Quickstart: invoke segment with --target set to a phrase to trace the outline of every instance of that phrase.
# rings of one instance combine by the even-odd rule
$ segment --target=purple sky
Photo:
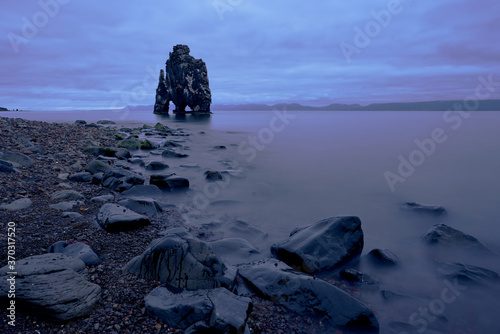
[[[500,2],[492,0],[447,0],[431,1],[403,0],[396,6],[397,0],[302,1],[292,0],[149,0],[144,2],[108,0],[104,1],[50,0],[33,1],[1,0],[0,7],[2,18],[0,22],[0,106],[27,109],[94,109],[153,104],[158,75],[175,43],[189,45],[193,56],[204,60],[207,64],[214,104],[295,102],[316,105],[332,103],[361,103],[447,99],[463,99],[475,89],[478,76],[491,74],[500,82]],[[377,24],[373,13],[383,11],[391,16],[383,15],[384,22]],[[359,37],[357,31],[367,31],[370,36]]]

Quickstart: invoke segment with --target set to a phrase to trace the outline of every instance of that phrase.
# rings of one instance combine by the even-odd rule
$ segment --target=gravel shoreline
[[[110,234],[101,229],[95,221],[96,214],[102,204],[89,201],[92,197],[110,194],[114,195],[117,202],[121,195],[107,188],[84,182],[71,182],[65,179],[66,174],[80,172],[93,157],[83,152],[89,146],[115,147],[117,141],[114,128],[51,123],[4,118],[0,118],[0,151],[19,152],[29,156],[34,162],[31,167],[18,167],[18,173],[0,173],[0,204],[7,203],[23,198],[28,198],[33,202],[29,208],[18,211],[0,211],[0,230],[5,232],[0,235],[2,248],[6,250],[7,222],[16,222],[16,260],[45,253],[49,246],[58,241],[65,241],[69,243],[82,242],[89,244],[96,250],[103,261],[101,265],[89,267],[88,281],[102,286],[102,294],[92,313],[84,317],[64,323],[54,323],[18,310],[15,327],[8,326],[6,316],[0,320],[0,332],[7,333],[182,333],[182,330],[172,328],[147,313],[144,304],[144,298],[150,291],[159,286],[160,282],[144,280],[121,270],[131,258],[141,253],[152,240],[158,237],[160,231],[174,227],[185,227],[180,214],[175,207],[164,211],[160,216],[151,217],[151,225],[140,230]],[[247,324],[251,333],[318,333],[324,329],[318,319],[298,315],[281,306],[254,296],[252,300],[255,306]],[[68,189],[75,190],[85,195],[85,205],[75,210],[83,216],[77,218],[62,218],[61,212],[50,208],[52,192]],[[32,152],[29,147],[43,147],[44,152]],[[5,254],[0,261],[0,268],[8,263]]]

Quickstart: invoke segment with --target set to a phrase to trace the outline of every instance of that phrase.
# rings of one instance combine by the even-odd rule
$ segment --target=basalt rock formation
[[[192,113],[210,113],[211,95],[206,65],[202,59],[196,59],[189,54],[191,49],[186,45],[176,45],[170,53],[166,65],[165,71],[160,70],[160,74],[158,87],[156,91],[156,100],[153,113],[168,114],[170,100],[177,106],[173,113],[186,113],[186,107],[190,108]]]

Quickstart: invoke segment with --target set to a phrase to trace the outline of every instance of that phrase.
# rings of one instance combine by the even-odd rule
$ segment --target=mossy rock
[[[140,148],[142,144],[143,143],[139,140],[135,138],[128,138],[117,143],[117,147],[129,149],[127,150],[136,150]]]

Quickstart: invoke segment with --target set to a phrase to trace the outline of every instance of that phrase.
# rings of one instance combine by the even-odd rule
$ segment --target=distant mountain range
[[[230,104],[226,105],[220,104],[215,104],[210,107],[213,112],[222,111],[263,111],[282,110],[297,111],[444,111],[456,109],[456,106],[461,106],[463,110],[467,110],[464,106],[464,100],[443,100],[439,101],[411,102],[375,103],[363,106],[359,104],[331,104],[319,107],[302,105],[297,103],[283,103],[271,105],[263,104]],[[500,111],[500,100],[480,100],[477,105],[477,111]],[[129,106],[124,109],[131,111],[140,111],[149,110],[153,111],[154,105],[145,105],[141,106]],[[476,107],[472,101],[466,106],[470,108]]]
[[[307,106],[296,103],[288,104],[284,103],[272,105],[260,104],[217,105],[212,106],[212,111],[270,111],[275,109],[279,110],[300,111],[389,111],[441,111],[454,110],[457,106],[461,106],[463,110],[467,110],[464,106],[464,100],[446,100],[442,101],[437,101],[415,102],[375,103],[364,106],[357,104],[332,104],[320,107]],[[500,111],[500,100],[481,100],[478,104],[475,110],[480,111]],[[470,109],[476,106],[472,101],[466,106]]]

